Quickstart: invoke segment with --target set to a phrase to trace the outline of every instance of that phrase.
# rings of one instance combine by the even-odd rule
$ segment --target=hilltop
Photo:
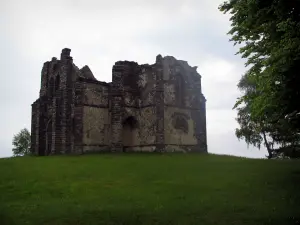
[[[295,224],[299,221],[300,203],[300,161],[249,159],[224,156],[189,154],[166,154],[162,155],[148,154],[104,154],[102,155],[70,156],[36,157],[23,157],[0,159],[0,189],[1,193],[0,202],[0,219],[2,225],[10,224],[41,224],[45,225],[88,224],[217,224],[225,224]]]

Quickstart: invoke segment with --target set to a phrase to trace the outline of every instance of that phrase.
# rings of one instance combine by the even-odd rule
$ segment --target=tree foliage
[[[18,133],[19,134],[14,135],[12,143],[14,147],[12,150],[14,155],[17,156],[29,155],[30,153],[31,139],[30,132],[25,128]]]
[[[300,0],[294,0],[290,1],[282,0],[229,0],[220,5],[219,10],[225,13],[230,13],[231,28],[228,34],[231,35],[231,41],[241,46],[238,52],[243,58],[247,59],[246,65],[248,69],[246,73],[242,76],[238,86],[242,93],[241,97],[237,101],[234,107],[238,110],[238,115],[237,120],[240,125],[236,132],[237,138],[243,138],[249,144],[259,147],[263,143],[267,147],[270,158],[287,148],[292,149],[293,152],[297,151],[300,141],[299,133],[300,131],[300,78],[299,74],[300,68]],[[272,148],[275,145],[280,147],[276,149]]]

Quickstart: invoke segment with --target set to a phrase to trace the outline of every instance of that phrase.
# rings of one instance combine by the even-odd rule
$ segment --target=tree
[[[29,155],[30,153],[31,139],[30,132],[25,128],[18,133],[19,134],[14,135],[12,143],[14,147],[12,150],[14,155],[14,156],[18,156]]]
[[[258,96],[258,93],[254,82],[250,80],[248,76],[243,76],[240,81],[238,85],[239,89],[244,93],[244,96],[239,99],[235,105],[234,108],[238,110],[237,117],[237,121],[241,127],[236,129],[236,136],[240,139],[244,139],[247,144],[251,144],[256,147],[260,148],[262,143],[267,148],[268,154],[268,158],[273,158],[273,149],[274,141],[268,140],[270,130],[268,125],[265,121],[264,124],[251,115],[251,110],[253,99]]]
[[[287,1],[285,0],[229,0],[220,5],[219,10],[225,13],[230,13],[231,29],[228,33],[232,36],[231,41],[241,46],[237,54],[247,59],[246,66],[248,69],[239,82],[238,86],[242,92],[242,96],[237,101],[235,107],[238,111],[238,120],[240,127],[236,133],[239,138],[244,138],[248,144],[256,145],[261,143],[263,139],[269,152],[269,158],[286,149],[299,149],[300,143],[300,106],[299,102],[300,96],[300,77],[298,74],[300,70],[300,0]],[[279,149],[272,149],[273,144],[279,145]],[[271,140],[270,144],[267,139]]]

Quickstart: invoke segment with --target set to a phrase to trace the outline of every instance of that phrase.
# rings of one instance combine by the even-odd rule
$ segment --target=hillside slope
[[[300,221],[300,161],[286,161],[247,159],[223,156],[178,154],[170,155],[126,154],[120,155],[106,154],[104,155],[37,157],[31,157],[4,159],[0,159],[0,224],[41,224],[45,225],[86,224],[202,224],[286,224],[295,224]]]

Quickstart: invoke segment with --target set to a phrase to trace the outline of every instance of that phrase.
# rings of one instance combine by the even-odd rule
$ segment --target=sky
[[[241,94],[236,86],[241,76],[246,70],[240,55],[235,55],[238,49],[229,41],[230,37],[227,33],[230,28],[229,15],[225,15],[218,10],[222,0],[118,0],[53,0],[49,1],[39,0],[0,0],[0,98],[1,103],[0,118],[1,122],[0,131],[0,157],[8,157],[12,155],[12,137],[24,127],[30,130],[31,116],[31,105],[39,96],[42,64],[54,57],[59,58],[61,50],[66,47],[72,49],[71,54],[76,65],[80,67],[88,65],[97,79],[101,81],[110,82],[112,66],[117,61],[122,60],[135,61],[141,64],[147,63],[152,64],[158,54],[165,56],[173,56],[178,59],[187,61],[192,66],[198,66],[197,71],[202,75],[202,89],[207,101],[207,121],[208,151],[212,153],[257,158],[263,158],[267,154],[265,149],[257,149],[247,145],[243,140],[239,141],[235,136],[235,130],[238,126],[236,119],[236,111],[232,110],[235,100]]]

